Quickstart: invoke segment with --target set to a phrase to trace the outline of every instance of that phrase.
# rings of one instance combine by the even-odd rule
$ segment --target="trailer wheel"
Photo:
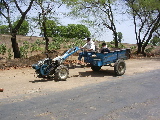
[[[117,76],[120,76],[124,74],[126,69],[126,65],[124,60],[117,60],[114,65],[114,71]]]
[[[99,71],[101,68],[101,66],[91,66],[91,69],[94,71]]]
[[[54,78],[56,80],[66,80],[69,74],[69,71],[67,67],[63,65],[61,65],[57,67],[55,71]]]

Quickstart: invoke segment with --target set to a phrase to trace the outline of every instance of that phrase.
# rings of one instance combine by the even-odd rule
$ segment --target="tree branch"
[[[149,36],[151,36],[151,34],[153,34],[154,31],[156,31],[158,28],[160,26],[158,24],[160,24],[159,20],[160,21],[160,13],[157,15],[156,19],[153,20],[152,23],[150,23],[150,25],[149,25],[148,29],[143,39],[143,42],[144,42],[148,34],[149,33]],[[152,27],[153,26],[153,27]],[[150,33],[149,32],[150,32]],[[147,38],[148,39],[148,38]]]
[[[18,23],[15,27],[16,32],[20,27],[24,20],[26,15],[31,8],[32,5],[34,0],[31,0],[31,1],[28,8],[27,8],[25,12],[24,11]]]
[[[23,12],[20,8],[16,0],[14,0],[15,4],[17,8],[21,14],[22,16]]]

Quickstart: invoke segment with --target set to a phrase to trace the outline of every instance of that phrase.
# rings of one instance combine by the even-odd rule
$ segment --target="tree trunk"
[[[142,53],[142,42],[138,42],[140,43],[137,43],[138,48],[137,53],[138,54]]]
[[[20,58],[20,53],[17,41],[16,40],[16,33],[12,33],[11,36],[12,47],[13,49],[14,54],[14,58]]]
[[[48,37],[44,36],[45,38],[46,43],[45,47],[45,51],[48,52],[48,49],[49,41]]]
[[[46,52],[48,52],[49,39],[48,38],[47,33],[46,22],[46,18],[44,14],[43,17],[43,23],[42,21],[43,29],[44,37],[46,42],[45,49]]]
[[[114,32],[114,36],[115,44],[115,48],[118,48],[118,37],[117,32]]]

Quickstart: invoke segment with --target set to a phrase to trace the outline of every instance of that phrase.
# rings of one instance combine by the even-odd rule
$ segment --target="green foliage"
[[[35,51],[41,51],[42,50],[41,45],[44,45],[45,43],[45,41],[37,39],[35,42],[30,44],[30,50],[31,54]]]
[[[123,36],[121,32],[116,33],[118,34],[118,38],[117,38],[119,43],[121,43],[123,38]]]
[[[156,49],[152,46],[146,49],[145,50],[146,53],[152,53],[150,52],[154,49]]]
[[[85,43],[86,42],[82,39],[75,38],[71,38],[57,37],[53,37],[53,41],[49,43],[49,50],[57,50],[61,48],[68,48],[66,49],[72,48],[76,46],[83,46]]]
[[[159,9],[160,11],[160,4],[159,0],[138,0],[139,2],[139,4],[136,4],[142,7],[143,9],[152,10]],[[138,2],[137,1],[137,3],[138,3]]]
[[[39,45],[37,46],[44,45],[45,45],[45,41],[38,39],[35,41],[35,44]]]
[[[125,45],[124,45],[121,43],[119,43],[119,48],[122,49],[126,48]]]
[[[111,44],[115,44],[115,41],[114,40],[109,43]]]
[[[1,44],[0,47],[0,54],[4,55],[5,54],[7,49],[5,44]]]
[[[107,47],[110,48],[115,48],[114,43],[113,45],[110,41],[110,43],[107,43]]]
[[[27,34],[29,30],[29,23],[25,20],[24,20],[19,29],[17,33],[19,35],[27,35]],[[17,21],[13,23],[13,27],[14,27],[18,24],[19,20],[17,20]]]
[[[21,58],[27,58],[28,54],[29,44],[29,42],[25,41],[23,42],[23,46],[20,47],[20,52]]]
[[[77,24],[78,25],[73,24],[69,24],[67,27],[67,29],[68,33],[66,37],[69,38],[76,38],[83,39],[89,37],[90,37],[91,34],[90,33],[88,29],[85,25]]]
[[[39,46],[39,45],[35,43],[31,43],[30,50],[31,53],[35,51],[38,51],[43,49]]]
[[[54,34],[56,33],[55,31],[58,31],[56,30],[57,29],[57,23],[54,21],[53,20],[46,20],[46,28],[48,29],[46,31],[47,32],[47,35],[48,37],[53,37]],[[44,29],[43,27],[41,29],[43,30]],[[54,32],[55,32],[55,33]]]
[[[47,36],[50,37],[59,37],[72,38],[76,38],[83,39],[89,37],[90,37],[91,33],[90,32],[86,26],[81,24],[70,24],[67,26],[58,26],[56,22],[51,20],[47,20],[46,22],[47,32]]]
[[[9,32],[9,27],[6,25],[1,25],[0,28],[0,34],[8,34]]]
[[[12,59],[10,58],[14,56],[11,54],[11,48],[9,48],[8,51],[8,59]]]
[[[152,40],[150,40],[151,45],[156,46],[160,46],[160,38],[158,36],[154,36]]]
[[[133,51],[138,47],[134,46],[132,46],[130,47],[131,51]]]
[[[110,41],[112,42],[108,42],[107,45],[108,48],[115,48],[114,42],[115,43],[114,41]],[[121,43],[118,44],[119,47],[118,48],[122,49],[127,47]]]

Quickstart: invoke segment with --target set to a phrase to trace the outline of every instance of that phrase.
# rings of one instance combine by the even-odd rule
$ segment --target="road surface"
[[[7,102],[8,98],[1,99],[0,104],[0,120],[160,120],[160,69],[152,71],[145,73],[141,73],[131,76],[124,76],[119,79],[116,79],[111,81],[107,81],[95,84],[88,85],[75,88],[70,90],[58,92],[50,92],[46,95],[35,97],[25,100],[20,101],[21,96],[15,96],[16,101],[12,103]]]

